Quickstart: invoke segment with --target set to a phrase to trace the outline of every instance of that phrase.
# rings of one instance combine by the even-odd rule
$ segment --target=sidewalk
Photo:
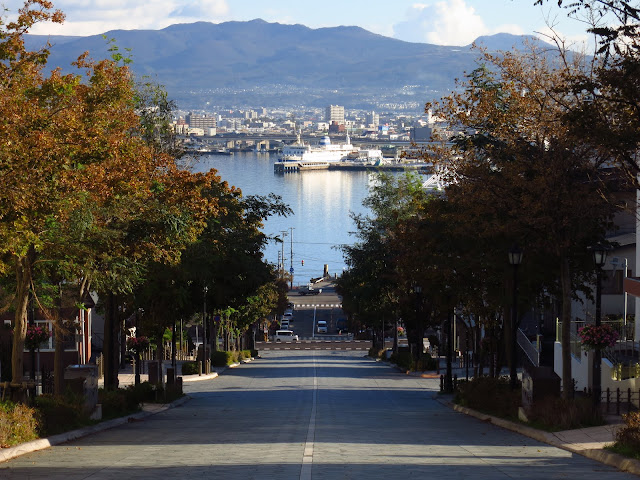
[[[241,364],[235,364],[225,367],[212,367],[210,374],[202,375],[195,374],[191,375],[182,375],[182,361],[176,361],[176,376],[181,376],[183,380],[183,383],[206,380],[215,378],[221,373],[228,368],[233,368]],[[118,372],[118,383],[119,387],[124,387],[134,385],[135,381],[135,375],[130,364],[126,366]],[[166,379],[166,368],[171,368],[171,362],[167,360],[163,362],[163,371]],[[148,381],[148,373],[140,374],[140,381],[143,382]],[[101,377],[98,381],[98,387],[100,388],[104,386],[104,379]],[[246,359],[243,363],[251,361]]]
[[[562,431],[552,433],[536,429],[523,424],[514,422],[482,413],[453,403],[453,396],[436,393],[433,398],[457,411],[529,437],[541,442],[578,454],[630,473],[640,476],[640,461],[622,456],[608,451],[604,447],[615,442],[616,430],[623,425],[622,416],[606,415],[607,425]],[[440,380],[440,375],[445,374],[445,369],[440,368],[439,372],[411,373],[416,377]],[[454,367],[451,372],[458,375],[458,379],[466,379],[466,367]],[[473,369],[469,368],[469,375],[471,379]]]

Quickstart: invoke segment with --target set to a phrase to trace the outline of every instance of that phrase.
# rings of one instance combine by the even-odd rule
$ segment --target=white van
[[[322,320],[319,320],[317,323],[317,333],[327,333],[327,322]]]
[[[294,332],[290,330],[277,330],[274,336],[274,341],[276,342],[287,341],[294,341],[294,342],[299,340],[298,334],[294,334]]]

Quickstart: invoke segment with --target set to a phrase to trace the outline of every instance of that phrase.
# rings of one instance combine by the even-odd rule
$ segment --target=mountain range
[[[137,75],[149,77],[166,88],[170,96],[187,108],[204,101],[217,105],[239,105],[246,99],[255,106],[305,102],[310,106],[352,102],[368,104],[375,98],[384,98],[386,103],[414,98],[420,104],[449,92],[455,87],[455,80],[475,68],[479,53],[470,46],[454,47],[406,42],[372,33],[359,27],[346,26],[314,29],[301,25],[286,25],[257,19],[246,22],[176,24],[161,30],[114,30],[101,35],[83,37],[27,35],[24,40],[28,48],[39,48],[49,41],[52,45],[48,66],[71,71],[70,65],[82,52],[89,51],[90,57],[97,60],[110,57],[109,48],[116,46],[121,54],[132,59],[131,67]],[[491,50],[509,50],[523,45],[528,37],[500,34],[476,40]]]

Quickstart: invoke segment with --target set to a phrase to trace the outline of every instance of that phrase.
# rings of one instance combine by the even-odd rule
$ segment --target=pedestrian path
[[[434,397],[454,410],[478,418],[478,419],[521,434],[545,443],[598,461],[605,464],[640,476],[640,461],[621,456],[605,449],[606,446],[611,445],[616,441],[616,431],[623,426],[622,417],[614,415],[606,415],[607,424],[600,426],[575,429],[556,432],[547,432],[533,428],[523,423],[518,423],[478,412],[474,410],[454,404],[452,395],[445,395],[437,393]],[[442,362],[439,371],[412,373],[414,376],[440,382],[440,378],[446,371]],[[457,375],[458,379],[465,379],[467,372],[466,367],[459,367],[456,361],[456,367],[452,369],[452,374]],[[469,368],[469,375],[471,378],[473,369]],[[509,374],[505,370],[502,374]]]
[[[203,380],[207,380],[215,378],[227,367],[212,368],[210,374],[206,374],[200,375],[196,374],[192,375],[182,375],[182,361],[176,361],[176,375],[182,377],[183,383]],[[119,387],[126,387],[135,384],[135,374],[131,365],[129,364],[118,372],[118,383]],[[171,368],[171,361],[163,361],[163,368],[164,378],[166,378],[166,368]],[[140,383],[148,381],[149,376],[147,372],[140,374]],[[104,378],[100,378],[98,381],[98,387],[100,388],[104,386]]]

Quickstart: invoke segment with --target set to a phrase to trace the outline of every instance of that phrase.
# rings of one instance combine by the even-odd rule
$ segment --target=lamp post
[[[521,264],[523,251],[515,244],[508,252],[509,263],[513,266],[513,296],[511,322],[511,342],[510,375],[510,387],[513,391],[517,385],[516,356],[517,356],[517,285],[518,278],[517,273],[518,266]]]
[[[446,327],[447,336],[446,345],[446,369],[444,381],[444,393],[453,393],[452,359],[452,323],[453,310],[448,308]]]
[[[607,251],[604,246],[599,244],[592,248],[593,257],[596,270],[596,287],[595,310],[595,326],[598,327],[601,325],[601,301],[602,291],[601,293],[602,267],[606,262]],[[594,352],[593,375],[592,383],[593,385],[593,404],[597,409],[601,400],[601,350],[597,347]]]
[[[416,295],[416,327],[417,333],[416,354],[416,358],[419,359],[422,357],[423,341],[422,339],[423,333],[421,318],[422,289],[421,285],[415,284],[413,290]]]
[[[204,285],[203,292],[203,346],[202,365],[203,373],[208,374],[209,372],[207,368],[208,363],[207,362],[207,357],[206,350],[207,352],[206,318],[206,299],[208,291],[208,287]]]

